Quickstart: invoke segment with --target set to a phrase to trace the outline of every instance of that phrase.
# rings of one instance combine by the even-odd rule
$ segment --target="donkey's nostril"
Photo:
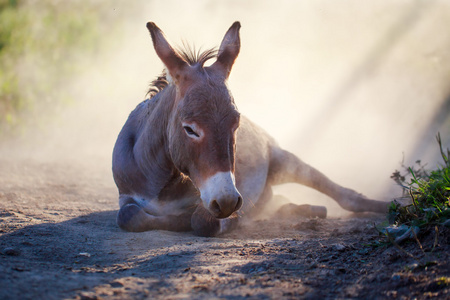
[[[239,195],[238,199],[235,209],[235,211],[239,210],[241,208],[242,204],[243,200],[242,202],[242,197],[240,196]]]
[[[211,211],[217,214],[220,214],[221,211],[219,203],[218,204],[217,200],[212,200],[209,206],[210,210]]]
[[[243,201],[241,196],[239,195],[235,195],[238,197],[229,196],[223,199],[215,199],[209,202],[208,209],[211,213],[211,214],[217,218],[225,218],[229,217],[232,213],[240,209]]]

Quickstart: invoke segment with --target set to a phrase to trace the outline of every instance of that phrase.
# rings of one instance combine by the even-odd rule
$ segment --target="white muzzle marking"
[[[212,212],[217,218],[218,211],[211,211],[211,210],[212,202],[216,200],[219,209],[220,207],[220,215],[227,214],[227,216],[233,212],[241,206],[237,207],[239,202],[243,203],[242,202],[241,196],[237,189],[235,185],[235,178],[233,173],[231,171],[227,172],[219,172],[213,175],[206,180],[199,189],[204,207]]]

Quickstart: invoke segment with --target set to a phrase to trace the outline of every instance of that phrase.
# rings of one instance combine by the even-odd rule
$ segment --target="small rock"
[[[410,228],[409,229],[407,232],[400,236],[395,239],[395,243],[396,242],[399,244],[405,240],[410,239],[411,239],[415,236],[417,236],[420,230],[417,226],[414,226]],[[413,232],[414,230],[414,234]]]
[[[390,226],[385,228],[382,232],[386,233],[387,234],[392,238],[394,238],[394,241],[399,244],[408,239],[411,239],[418,235],[419,231],[420,231],[418,227],[414,226],[410,227],[406,225],[402,225],[400,226]]]
[[[110,283],[110,286],[113,288],[118,288],[123,287],[123,284],[117,281],[113,281],[115,282]]]
[[[81,293],[80,293],[79,297],[77,297],[78,299],[83,300],[99,300],[103,298],[99,297],[92,292],[83,292]]]
[[[3,254],[10,256],[19,256],[20,254],[20,250],[16,248],[12,247],[8,247],[3,250]]]
[[[260,267],[255,271],[259,272],[261,272],[265,271],[265,268],[264,267]]]
[[[386,227],[383,231],[392,236],[395,238],[404,234],[409,230],[409,227],[406,225],[403,225],[399,226],[392,226]]]
[[[393,274],[395,275],[392,275],[391,279],[394,281],[399,281],[401,278],[401,276],[397,274]]]
[[[421,266],[417,263],[413,263],[411,264],[406,266],[407,269],[413,271]]]
[[[337,244],[333,245],[333,248],[338,251],[344,251],[346,248],[346,246],[342,244]]]

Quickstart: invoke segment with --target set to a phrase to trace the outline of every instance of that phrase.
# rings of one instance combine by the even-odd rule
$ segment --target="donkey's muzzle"
[[[211,213],[217,218],[225,218],[229,217],[232,213],[240,209],[242,205],[242,198],[240,194],[238,192],[238,196],[230,197],[230,199],[223,199],[217,200],[215,199],[211,201],[209,206],[208,208]]]
[[[235,185],[234,174],[230,172],[219,172],[208,178],[200,188],[201,198],[204,206],[215,218],[227,218],[234,212],[241,208],[243,202],[242,198]]]

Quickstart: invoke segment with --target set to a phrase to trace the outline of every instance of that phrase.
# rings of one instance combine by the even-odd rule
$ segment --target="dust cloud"
[[[389,177],[394,170],[399,169],[404,153],[405,165],[412,164],[419,158],[433,168],[439,161],[439,150],[433,138],[439,130],[447,147],[450,142],[450,37],[444,29],[450,27],[450,1],[366,1],[348,0],[336,2],[331,0],[309,1],[165,1],[136,1],[124,3],[116,1],[98,8],[121,11],[126,5],[134,8],[113,21],[121,24],[112,47],[95,59],[80,77],[55,88],[68,89],[76,101],[55,117],[47,129],[32,132],[25,147],[18,149],[11,143],[2,144],[2,155],[47,161],[60,160],[83,165],[102,175],[112,186],[111,153],[116,137],[131,110],[144,99],[149,82],[162,71],[163,66],[155,54],[145,25],[147,21],[154,21],[174,44],[182,45],[182,40],[205,49],[218,45],[227,29],[236,20],[241,21],[241,51],[229,79],[229,85],[240,111],[269,132],[281,145],[321,171],[338,183],[356,190],[372,198],[387,200],[401,193]],[[306,188],[291,185],[276,188],[276,193],[285,195],[294,202],[327,205],[331,214],[338,214],[339,208],[332,200]]]

